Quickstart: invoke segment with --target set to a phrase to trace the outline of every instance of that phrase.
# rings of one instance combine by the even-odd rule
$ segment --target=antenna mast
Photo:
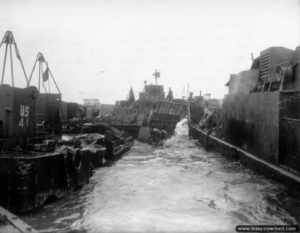
[[[156,69],[154,73],[153,74],[154,78],[155,76],[155,85],[157,85],[157,79],[160,78],[160,72]]]

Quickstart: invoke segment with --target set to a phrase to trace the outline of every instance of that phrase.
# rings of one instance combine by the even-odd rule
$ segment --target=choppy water
[[[98,169],[87,186],[70,196],[43,207],[27,216],[23,216],[24,220],[42,232],[234,232],[236,224],[296,224],[300,222],[300,198],[298,193],[289,194],[283,186],[269,180],[242,166],[237,162],[230,161],[218,154],[206,151],[193,140],[189,140],[187,133],[187,126],[181,122],[176,129],[176,135],[165,143],[164,147],[154,148],[148,145],[136,142],[130,152],[112,166]]]

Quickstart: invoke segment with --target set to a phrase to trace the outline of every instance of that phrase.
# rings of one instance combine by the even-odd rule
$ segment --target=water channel
[[[179,122],[175,136],[168,140],[162,147],[156,148],[146,144],[136,142],[130,151],[112,166],[97,169],[89,184],[80,190],[67,197],[49,204],[21,218],[41,232],[161,232],[235,232],[235,226],[239,224],[300,224],[300,201],[299,194],[288,192],[284,186],[266,178],[243,166],[238,161],[230,161],[219,154],[205,151],[197,141],[189,139],[187,125],[183,122]]]

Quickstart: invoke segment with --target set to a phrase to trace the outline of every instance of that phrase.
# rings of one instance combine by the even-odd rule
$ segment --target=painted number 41
[[[22,127],[27,127],[29,124],[29,114],[30,110],[29,106],[24,105],[20,105],[20,117],[19,126]]]

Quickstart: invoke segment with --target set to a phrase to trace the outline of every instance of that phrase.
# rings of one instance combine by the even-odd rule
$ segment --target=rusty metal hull
[[[50,198],[61,198],[78,187],[80,187],[88,183],[91,172],[90,163],[90,154],[88,150],[82,150],[81,155],[81,161],[80,166],[75,166],[72,161],[72,154],[64,155],[60,153],[52,153],[40,155],[36,154],[24,155],[19,155],[17,156],[10,154],[0,156],[0,183],[2,188],[0,195],[0,205],[13,212],[17,213],[29,211],[39,207],[45,203]]]

